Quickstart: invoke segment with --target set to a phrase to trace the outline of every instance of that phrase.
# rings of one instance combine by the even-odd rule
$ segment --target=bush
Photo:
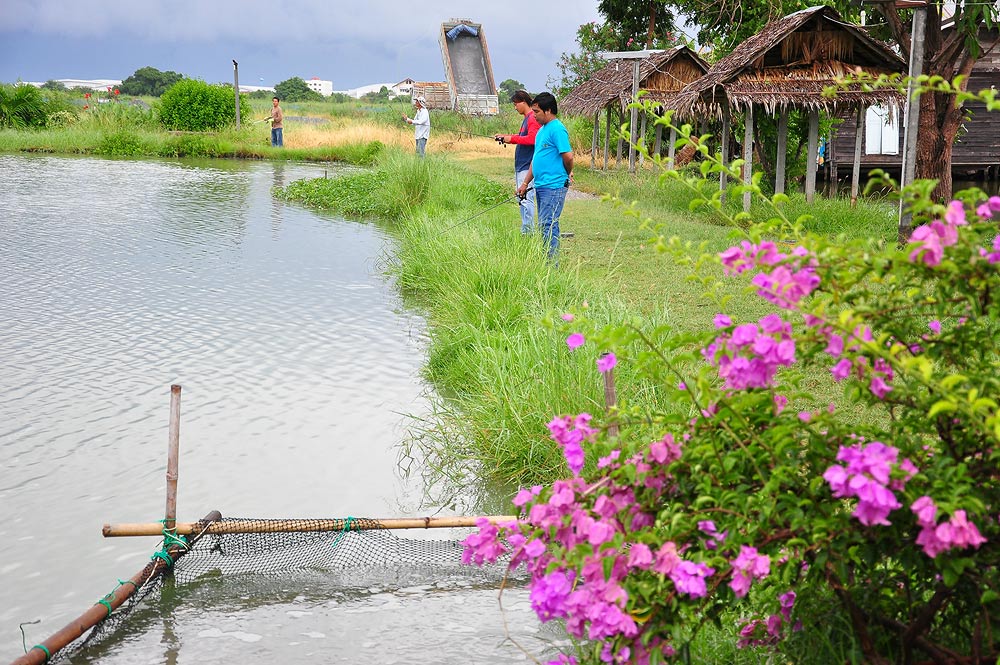
[[[209,85],[203,81],[192,79],[184,79],[171,86],[161,97],[160,112],[161,123],[168,129],[186,131],[202,131],[217,130],[235,124],[234,92],[232,88],[224,85]],[[251,108],[244,95],[240,95],[241,117],[248,118],[251,113]]]
[[[97,153],[105,156],[126,157],[135,157],[145,154],[145,149],[142,140],[135,134],[129,131],[122,130],[102,135],[101,140],[96,150]]]
[[[548,426],[570,469],[565,480],[520,491],[513,501],[526,517],[501,527],[486,523],[465,541],[467,559],[481,564],[509,552],[511,566],[525,564],[531,575],[531,603],[541,620],[561,619],[589,662],[661,662],[688,649],[706,624],[731,625],[736,649],[755,650],[795,649],[781,662],[995,662],[1000,652],[1000,485],[996,481],[1000,450],[1000,357],[996,344],[1000,330],[1000,200],[973,189],[946,206],[929,203],[935,182],[925,180],[904,192],[917,225],[905,248],[872,240],[814,235],[782,212],[783,195],[765,200],[757,183],[745,188],[769,206],[769,218],[754,223],[743,213],[731,218],[736,241],[729,250],[693,260],[681,239],[657,236],[656,246],[692,266],[692,276],[718,294],[718,279],[741,280],[772,309],[757,321],[732,320],[721,296],[712,329],[684,337],[634,321],[602,327],[584,304],[552,325],[566,335],[567,351],[596,358],[595,374],[622,364],[659,385],[663,405],[646,411],[624,404],[602,423],[585,413],[556,417]],[[700,145],[706,168],[687,182],[700,204],[724,211],[708,172],[739,176],[740,160],[726,166]],[[657,429],[653,442],[636,435],[651,424]],[[831,638],[833,624],[850,628]]]
[[[30,128],[40,128],[45,126],[48,112],[46,101],[39,89],[31,85],[23,84],[16,85],[0,85],[0,127],[8,127],[17,129]]]

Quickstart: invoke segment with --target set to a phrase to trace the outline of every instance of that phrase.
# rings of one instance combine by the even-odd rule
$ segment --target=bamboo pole
[[[179,433],[180,411],[181,385],[175,384],[170,387],[171,393],[168,436],[168,456],[166,476],[166,505],[164,527],[169,530],[173,528],[176,520],[176,512],[179,454]]]
[[[129,599],[137,590],[169,566],[161,558],[154,558],[140,571],[134,575],[126,582],[121,584],[101,600],[109,603],[100,602],[96,603],[76,619],[42,642],[34,646],[19,658],[13,661],[12,665],[42,665],[48,661],[51,655],[66,647],[111,614],[116,609]],[[191,545],[197,540],[207,524],[222,518],[221,513],[215,510],[206,516],[202,522],[193,524]],[[188,550],[174,544],[165,550],[175,563]],[[157,535],[162,535],[162,525],[155,524],[160,530]]]
[[[721,154],[721,159],[724,166],[729,167],[730,156],[729,153],[730,145],[731,121],[730,108],[728,104],[721,109],[723,114],[722,121]],[[725,203],[728,184],[728,173],[724,168],[720,173],[720,200]],[[670,158],[673,159],[673,154]]]
[[[514,522],[518,518],[514,516],[454,516],[448,517],[387,518],[383,519],[359,518],[256,520],[249,520],[237,522],[219,522],[208,525],[204,534],[313,532],[350,530],[355,531],[385,529],[415,529],[430,528],[475,527],[477,521],[484,518],[493,524]],[[105,537],[147,536],[162,535],[163,526],[157,523],[123,523],[119,524],[105,524],[102,531]],[[176,523],[176,534],[183,535],[201,532],[202,526],[198,523]]]

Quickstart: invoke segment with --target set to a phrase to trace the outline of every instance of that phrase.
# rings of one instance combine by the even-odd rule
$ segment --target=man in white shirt
[[[425,98],[421,96],[418,96],[413,99],[413,103],[417,110],[413,119],[407,116],[403,116],[404,121],[414,126],[416,150],[417,155],[422,158],[425,156],[426,144],[430,134],[430,120]]]

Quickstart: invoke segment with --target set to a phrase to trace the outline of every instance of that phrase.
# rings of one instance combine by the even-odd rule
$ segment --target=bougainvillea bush
[[[997,350],[1000,343],[1000,199],[973,192],[946,205],[919,205],[908,245],[811,236],[777,211],[771,221],[751,225],[745,218],[730,249],[692,264],[696,272],[714,264],[722,279],[741,280],[769,309],[756,320],[734,320],[721,307],[711,330],[682,338],[636,324],[598,328],[588,323],[585,309],[564,314],[558,322],[571,352],[594,354],[596,374],[628,362],[661,382],[673,403],[657,413],[612,413],[621,435],[611,440],[606,415],[570,414],[555,417],[548,427],[566,455],[567,477],[547,487],[524,488],[513,501],[523,514],[517,523],[495,526],[485,522],[465,542],[467,560],[478,565],[504,555],[530,573],[530,602],[541,621],[561,621],[582,647],[551,662],[665,662],[684,652],[704,624],[739,616],[732,633],[739,649],[775,648],[802,631],[828,631],[821,617],[799,611],[816,598],[835,599],[852,628],[853,641],[865,662],[996,662],[1000,643],[1000,482],[1000,362]],[[661,432],[654,441],[629,441],[629,423],[640,419]],[[663,240],[664,249],[685,253],[679,240]],[[716,162],[704,171],[735,169]]]

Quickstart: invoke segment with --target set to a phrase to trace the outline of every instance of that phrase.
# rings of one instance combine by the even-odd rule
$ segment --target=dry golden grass
[[[412,135],[403,129],[397,129],[373,123],[330,123],[322,125],[295,125],[285,130],[284,139],[286,147],[295,148],[312,148],[352,144],[360,144],[378,141],[386,145],[402,147],[412,144]]]

